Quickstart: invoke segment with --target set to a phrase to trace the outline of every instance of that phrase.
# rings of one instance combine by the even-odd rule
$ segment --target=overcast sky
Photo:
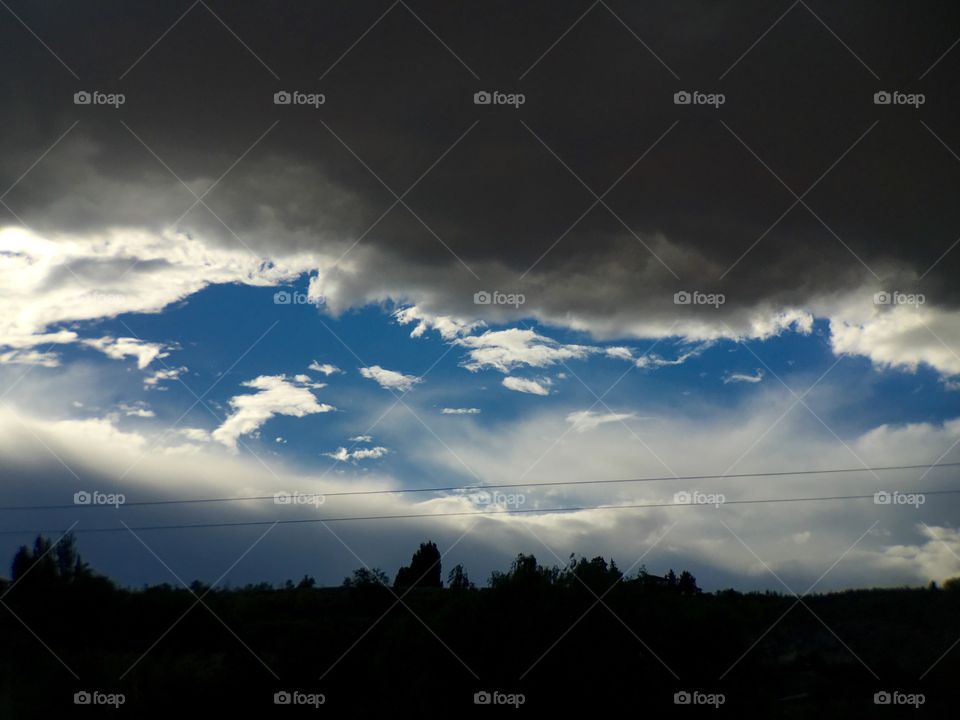
[[[221,582],[237,584],[310,575],[329,585],[363,564],[394,572],[422,540],[432,539],[480,583],[521,551],[561,565],[571,553],[614,556],[621,568],[690,568],[705,587],[796,589],[924,583],[960,574],[956,463],[960,461],[960,155],[960,11],[951,3],[825,2],[384,2],[260,6],[242,2],[98,3],[10,2],[0,9],[0,108],[0,557],[38,532],[73,529],[93,566],[124,583],[176,582],[153,552],[183,577],[213,581],[255,545]],[[122,494],[121,507],[75,504],[75,494]],[[496,492],[413,489],[528,484]],[[275,503],[274,493],[301,493],[314,503]],[[838,469],[858,472],[770,476],[762,473]],[[662,477],[653,482],[533,485]],[[137,505],[143,502],[207,498],[223,502]]]

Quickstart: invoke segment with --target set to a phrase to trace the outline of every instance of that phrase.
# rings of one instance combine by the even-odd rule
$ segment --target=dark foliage
[[[160,585],[134,590],[118,588],[79,560],[72,536],[54,546],[45,537],[15,553],[11,582],[0,581],[5,609],[0,615],[0,718],[76,716],[72,693],[86,688],[125,694],[126,705],[111,716],[157,717],[208,712],[274,717],[273,695],[282,689],[325,694],[325,713],[338,717],[367,717],[388,713],[434,715],[491,710],[473,706],[474,693],[483,690],[525,694],[527,710],[561,712],[620,710],[658,717],[676,714],[673,693],[686,689],[725,693],[723,713],[765,717],[871,717],[873,693],[886,688],[925,692],[930,712],[950,706],[960,653],[947,653],[923,681],[917,680],[960,635],[960,581],[950,580],[938,588],[858,591],[811,596],[799,607],[794,597],[775,593],[701,592],[689,571],[624,575],[612,560],[571,556],[564,567],[541,565],[533,555],[519,554],[507,570],[492,574],[488,587],[476,588],[459,564],[448,573],[448,588],[440,587],[441,559],[434,543],[423,543],[394,583],[379,569],[360,568],[338,588],[318,588],[310,576],[277,588],[265,583],[227,590],[195,581],[189,588]],[[882,679],[877,682],[861,661]]]

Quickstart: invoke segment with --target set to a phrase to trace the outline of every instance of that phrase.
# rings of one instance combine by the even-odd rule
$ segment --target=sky
[[[562,566],[571,554],[613,557],[624,571],[690,569],[703,587],[794,591],[923,584],[960,575],[960,448],[960,238],[959,12],[947,2],[628,3],[561,2],[336,2],[285,6],[268,15],[250,3],[188,2],[133,8],[124,3],[11,2],[0,8],[0,51],[11,68],[0,84],[0,557],[37,534],[74,531],[86,560],[128,586],[196,578],[233,585],[311,576],[331,586],[360,566],[381,567],[391,575],[428,538],[480,583],[522,551]]]

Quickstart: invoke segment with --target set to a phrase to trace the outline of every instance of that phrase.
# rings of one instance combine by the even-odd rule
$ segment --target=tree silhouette
[[[385,572],[378,568],[369,569],[364,567],[355,570],[352,576],[344,579],[342,586],[356,588],[376,586],[384,586],[389,585],[389,578]]]
[[[76,549],[75,538],[72,533],[67,533],[54,545],[51,540],[40,535],[36,537],[32,550],[26,546],[20,546],[13,559],[11,567],[11,577],[15,582],[30,574],[30,585],[48,587],[53,585],[69,583],[92,576],[88,567],[82,560]]]
[[[526,590],[531,590],[537,588],[546,588],[556,584],[562,572],[556,566],[549,568],[539,565],[534,554],[527,555],[520,553],[513,561],[509,570],[505,573],[498,571],[493,572],[490,579],[490,585],[494,588],[516,588]]]
[[[682,594],[697,594],[701,592],[701,589],[697,586],[695,577],[689,571],[683,570],[677,582],[677,590]]]
[[[570,576],[570,587],[586,587],[598,594],[606,591],[612,586],[621,580],[623,576],[612,559],[609,564],[602,556],[598,556],[589,561],[582,557],[578,560],[571,554],[567,570]]]
[[[461,563],[457,564],[449,573],[447,583],[449,588],[453,590],[465,590],[474,589],[475,585],[470,580]]]
[[[393,587],[400,588],[418,587],[425,588],[442,588],[441,554],[436,544],[430,541],[421,544],[419,548],[413,555],[409,566],[404,566],[399,569]]]

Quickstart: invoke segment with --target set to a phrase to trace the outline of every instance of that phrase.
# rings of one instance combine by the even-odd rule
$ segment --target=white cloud
[[[864,307],[862,303],[843,308],[841,313],[830,321],[831,345],[835,354],[849,353],[865,356],[877,365],[915,371],[920,364],[926,364],[945,376],[960,375],[960,356],[956,348],[960,348],[960,312],[924,306],[917,307],[904,305],[875,307]]]
[[[179,367],[155,371],[154,373],[143,380],[144,389],[151,389],[166,390],[159,384],[164,381],[177,379],[181,374],[187,371],[187,367]]]
[[[427,331],[431,329],[437,330],[444,340],[450,340],[469,333],[478,327],[482,327],[485,323],[478,321],[470,321],[445,315],[437,315],[425,312],[414,305],[395,312],[394,316],[398,323],[404,325],[412,323],[417,323],[411,333],[411,337],[416,338],[421,337]]]
[[[155,417],[155,413],[143,402],[135,402],[133,403],[121,403],[119,406],[126,416],[134,417],[149,418]]]
[[[552,384],[550,380],[546,378],[535,380],[510,376],[504,378],[502,382],[503,386],[511,390],[518,392],[543,396],[549,395],[548,386]]]
[[[639,368],[651,368],[682,365],[689,359],[697,357],[707,349],[713,345],[714,341],[706,341],[694,346],[686,349],[679,353],[677,357],[671,360],[666,359],[655,353],[644,354],[636,359],[634,365]]]
[[[356,443],[363,442],[368,443],[372,442],[373,438],[371,435],[359,435],[348,439],[352,442],[358,442]]]
[[[145,342],[136,338],[125,337],[115,338],[109,336],[96,339],[87,339],[80,342],[85,345],[96,349],[114,359],[121,360],[126,357],[136,357],[138,369],[145,369],[154,359],[167,357],[170,353],[164,352],[165,348],[163,344]]]
[[[207,430],[199,428],[178,428],[176,432],[189,440],[196,442],[208,442],[212,439],[210,434]]]
[[[255,394],[239,395],[231,398],[229,403],[233,411],[212,434],[212,438],[232,449],[236,450],[238,440],[241,436],[253,433],[275,415],[284,415],[302,417],[311,414],[328,412],[337,409],[330,405],[319,403],[309,388],[303,386],[283,375],[277,376],[260,376],[250,381],[244,382],[242,386],[258,390]]]
[[[399,372],[385,369],[378,365],[374,365],[369,367],[358,370],[362,376],[375,381],[384,389],[393,390],[408,391],[416,384],[422,382],[421,378],[411,375],[405,375]]]
[[[620,422],[636,417],[636,413],[601,413],[587,410],[568,413],[566,418],[567,422],[571,423],[576,431],[582,433],[596,428],[604,424],[615,422]]]
[[[321,373],[326,376],[342,372],[337,366],[327,363],[321,364],[314,360],[310,364],[307,369]]]
[[[377,459],[390,452],[387,448],[380,446],[369,448],[363,448],[353,451],[349,451],[343,447],[338,448],[335,452],[327,453],[323,454],[327,456],[342,462],[369,459]]]
[[[308,387],[315,389],[322,389],[327,387],[327,383],[323,383],[313,382],[312,378],[305,374],[297,374],[293,376],[296,382]]]
[[[471,407],[472,408],[443,408],[440,413],[447,415],[469,415],[482,413],[480,409]]]
[[[0,353],[0,364],[17,364],[28,365],[52,368],[60,365],[59,357],[56,353],[43,351],[29,350],[11,350],[6,352]]]
[[[56,325],[115,317],[124,313],[155,313],[211,284],[235,282],[265,287],[290,280],[318,265],[320,260],[312,255],[289,256],[282,261],[265,263],[245,249],[225,249],[173,231],[155,233],[131,227],[118,227],[88,234],[56,233],[41,235],[19,227],[0,227],[0,285],[3,289],[3,311],[0,315],[0,350],[21,350],[46,344],[64,344],[81,341],[75,332],[57,329]],[[134,356],[142,369],[160,354],[162,347],[125,338],[99,338],[85,342],[115,358]],[[50,359],[38,354],[25,354],[19,360],[50,366]],[[19,355],[9,355],[6,362],[16,362]]]
[[[729,373],[724,377],[723,382],[724,384],[735,383],[750,383],[754,384],[759,383],[763,380],[764,374],[763,370],[758,367],[753,375],[742,373]]]
[[[917,524],[915,529],[925,539],[922,544],[896,544],[885,548],[880,563],[890,568],[914,574],[921,578],[930,578],[941,582],[947,578],[959,576],[960,571],[960,531],[956,528],[923,524]]]
[[[485,368],[492,368],[506,374],[513,369],[524,365],[540,368],[573,359],[582,359],[594,353],[603,352],[602,348],[579,345],[564,345],[528,329],[511,328],[506,330],[485,332],[480,335],[457,339],[455,343],[469,349],[468,356],[469,360],[462,364],[469,370],[476,371]]]

